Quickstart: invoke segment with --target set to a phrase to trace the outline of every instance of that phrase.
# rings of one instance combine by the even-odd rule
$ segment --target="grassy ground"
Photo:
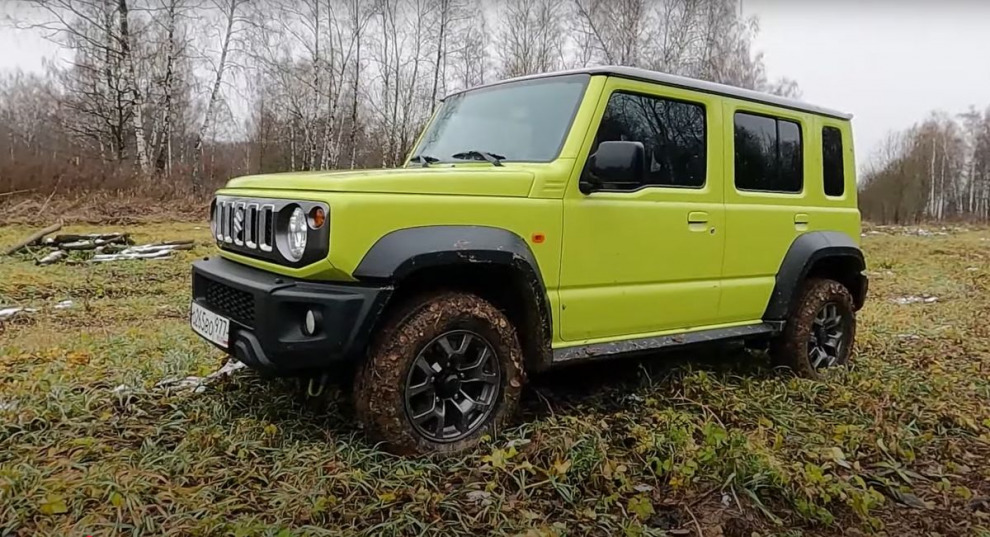
[[[83,535],[87,534],[182,535],[418,534],[629,535],[990,535],[990,231],[957,231],[945,236],[920,236],[891,230],[864,238],[871,269],[871,299],[859,318],[858,352],[852,369],[831,372],[826,383],[802,380],[769,369],[765,357],[736,350],[709,351],[576,368],[535,380],[527,391],[516,427],[464,457],[436,461],[395,458],[365,442],[338,394],[316,403],[303,401],[290,382],[264,380],[244,369],[200,392],[154,388],[162,378],[209,374],[224,358],[187,329],[189,262],[212,251],[203,245],[172,260],[35,267],[26,258],[0,259],[0,303],[43,308],[0,326],[0,535]],[[203,223],[135,226],[138,241],[193,238],[209,243]],[[27,227],[0,227],[0,246],[27,233]],[[897,297],[935,295],[935,303],[896,304]],[[76,307],[57,311],[50,307],[68,298]]]

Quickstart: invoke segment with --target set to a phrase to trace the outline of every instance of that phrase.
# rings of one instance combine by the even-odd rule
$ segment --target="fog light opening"
[[[319,328],[320,315],[317,311],[310,309],[306,311],[306,312],[302,329],[304,334],[308,336],[313,336]]]

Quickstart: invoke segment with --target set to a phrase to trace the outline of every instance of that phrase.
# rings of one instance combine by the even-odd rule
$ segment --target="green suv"
[[[810,378],[848,361],[855,337],[855,314],[867,296],[849,115],[765,94],[632,68],[597,67],[518,78],[449,95],[433,117],[404,167],[397,169],[294,173],[237,178],[218,191],[212,207],[212,225],[221,255],[194,264],[191,322],[195,331],[252,368],[275,375],[323,378],[332,373],[352,375],[356,411],[370,437],[399,453],[451,452],[464,449],[503,426],[514,410],[528,374],[566,365],[713,341],[746,340],[769,344],[774,361]]]

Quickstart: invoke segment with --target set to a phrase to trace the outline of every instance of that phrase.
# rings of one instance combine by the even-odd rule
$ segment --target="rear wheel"
[[[822,378],[821,373],[827,368],[847,364],[853,347],[856,329],[855,309],[851,294],[845,286],[834,280],[813,278],[806,281],[800,297],[783,333],[772,345],[771,354],[776,365],[787,367],[800,376],[811,378]]]
[[[415,300],[396,313],[372,346],[365,361],[358,370],[354,385],[354,402],[359,417],[373,440],[383,442],[392,452],[416,454],[457,452],[474,446],[482,435],[495,433],[515,411],[524,378],[522,352],[514,328],[508,319],[493,305],[474,295],[451,292]]]

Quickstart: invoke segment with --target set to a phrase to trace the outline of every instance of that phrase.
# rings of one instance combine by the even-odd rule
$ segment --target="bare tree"
[[[193,181],[195,186],[202,186],[202,165],[204,141],[207,133],[211,132],[215,125],[217,109],[221,98],[221,91],[225,72],[229,67],[228,63],[232,40],[239,17],[239,11],[246,0],[212,0],[217,8],[221,12],[224,25],[224,29],[221,35],[221,40],[219,58],[215,65],[214,77],[207,103],[204,117],[195,139],[194,150]]]
[[[150,169],[144,126],[144,98],[140,88],[134,56],[132,49],[132,40],[131,27],[129,19],[129,8],[127,0],[118,0],[117,7],[117,17],[119,25],[119,38],[121,59],[125,66],[128,74],[127,81],[132,98],[132,116],[136,145],[136,152],[141,171],[147,175]]]
[[[496,48],[501,64],[500,74],[505,78],[559,69],[563,64],[564,29],[562,23],[564,15],[564,0],[504,0],[501,24],[497,31]]]

